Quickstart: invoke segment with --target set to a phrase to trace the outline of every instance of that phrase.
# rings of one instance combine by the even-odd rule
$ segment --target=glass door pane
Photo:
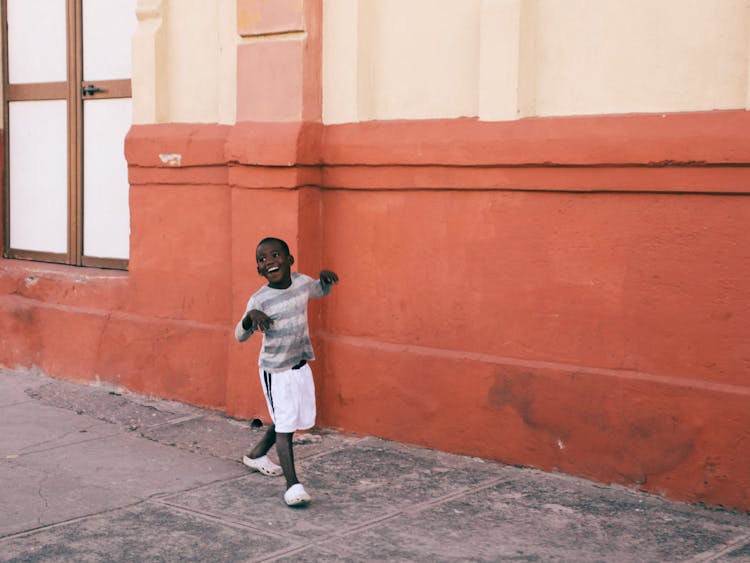
[[[84,201],[83,252],[85,256],[128,259],[129,255],[129,187],[126,160],[124,154],[124,140],[132,122],[132,104],[130,98],[84,100],[84,182],[83,193]]]
[[[137,27],[136,10],[136,0],[83,0],[83,81],[131,79],[131,38]]]
[[[63,82],[67,80],[67,37],[66,33],[67,17],[66,0],[7,0],[8,38],[8,61],[9,83]]]
[[[17,249],[63,253],[67,253],[68,223],[68,164],[67,141],[67,102],[64,100],[9,102],[9,134],[11,141],[9,147],[10,221],[10,246]]]

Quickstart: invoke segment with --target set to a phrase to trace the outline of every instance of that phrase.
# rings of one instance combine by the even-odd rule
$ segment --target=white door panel
[[[83,80],[89,81],[131,78],[131,38],[137,26],[136,11],[136,0],[83,0]]]
[[[84,102],[84,230],[84,255],[94,257],[129,258],[129,238],[130,230],[129,219],[127,163],[124,154],[124,139],[132,120],[132,104],[130,98],[90,100]]]
[[[10,209],[12,220],[10,226],[10,241],[12,248],[60,253],[67,252],[67,209],[68,187],[67,124],[67,104],[65,100],[9,102],[9,133],[12,140],[9,149]]]
[[[8,61],[9,83],[63,82],[67,80],[67,50],[66,27],[67,17],[66,0],[7,0],[8,34],[9,54]]]

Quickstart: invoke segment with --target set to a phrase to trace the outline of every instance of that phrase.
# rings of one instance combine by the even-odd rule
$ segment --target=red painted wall
[[[131,268],[127,274],[7,261],[0,262],[0,365],[38,367],[53,376],[89,381],[99,378],[138,391],[215,408],[237,417],[267,416],[255,375],[258,340],[238,345],[231,333],[248,297],[261,284],[252,256],[259,238],[273,233],[289,240],[301,271],[315,274],[322,266],[336,270],[343,280],[330,296],[312,306],[320,424],[458,452],[636,486],[674,498],[749,509],[750,365],[750,251],[744,236],[750,217],[750,113],[738,112],[536,119],[487,124],[468,119],[323,126],[305,123],[242,123],[235,126],[166,125],[133,127],[126,144],[131,184]],[[182,153],[181,168],[164,166],[159,153]]]

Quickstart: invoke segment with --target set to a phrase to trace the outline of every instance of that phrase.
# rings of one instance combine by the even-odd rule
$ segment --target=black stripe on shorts
[[[263,373],[264,379],[265,391],[271,407],[272,413],[275,412],[274,407],[272,393],[272,373],[264,371]]]

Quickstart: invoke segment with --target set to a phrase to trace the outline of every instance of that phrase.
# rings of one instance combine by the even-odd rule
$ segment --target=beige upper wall
[[[236,29],[236,0],[138,0],[138,13],[139,25],[133,40],[133,85],[134,123],[196,122],[215,123],[234,123],[236,114],[236,47],[239,38]]]
[[[436,114],[447,117],[476,114],[478,99],[472,88],[467,88],[468,84],[476,85],[478,78],[479,48],[477,29],[480,0],[368,0],[360,2],[359,23],[370,28],[364,31],[367,40],[361,46],[364,51],[360,60],[364,67],[360,69],[359,92],[367,93],[360,102],[359,119],[395,119],[405,115],[415,118],[428,118]],[[440,14],[439,18],[430,17],[426,26],[425,14]]]
[[[476,116],[490,121],[533,115],[564,115],[643,112],[664,112],[748,108],[748,51],[750,47],[750,2],[739,0],[324,0],[323,91],[323,119],[328,123],[381,119],[407,119]]]
[[[540,115],[628,112],[648,112],[745,108],[747,103],[748,41],[750,34],[750,11],[747,0],[585,0],[540,0],[537,15],[536,42],[536,113]]]
[[[381,119],[409,119],[477,116],[486,120],[501,120],[532,115],[568,115],[610,113],[687,111],[750,108],[750,2],[746,0],[323,0],[323,120],[328,123]],[[134,123],[195,122],[234,123],[236,116],[236,59],[237,53],[236,0],[137,0],[138,28],[133,39],[133,94]]]

